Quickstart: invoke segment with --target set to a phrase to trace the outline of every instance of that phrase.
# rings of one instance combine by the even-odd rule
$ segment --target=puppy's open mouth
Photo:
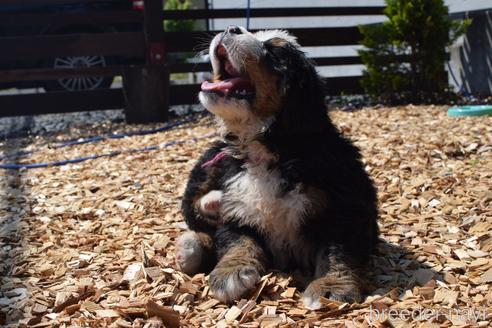
[[[203,92],[215,93],[221,96],[242,99],[252,99],[255,94],[255,90],[252,81],[236,70],[230,61],[229,56],[225,48],[222,44],[219,44],[216,49],[216,56],[220,63],[219,72],[214,72],[218,79],[214,82],[204,81],[200,87]]]

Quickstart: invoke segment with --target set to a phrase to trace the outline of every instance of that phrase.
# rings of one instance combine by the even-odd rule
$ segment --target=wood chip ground
[[[334,111],[332,116],[342,132],[354,140],[362,150],[366,167],[376,183],[379,191],[382,243],[368,275],[372,278],[366,284],[369,295],[362,304],[349,305],[323,300],[324,307],[316,312],[303,308],[300,298],[302,292],[288,274],[276,273],[265,276],[251,295],[231,305],[222,304],[211,297],[205,275],[187,276],[177,270],[174,257],[174,242],[184,227],[179,206],[188,173],[198,157],[213,139],[214,125],[210,117],[158,134],[114,139],[62,148],[52,147],[56,142],[105,132],[153,128],[159,125],[127,126],[121,123],[73,129],[50,136],[8,140],[1,143],[0,150],[5,154],[20,150],[38,149],[32,156],[20,160],[26,162],[47,162],[115,151],[159,145],[172,141],[186,141],[160,150],[124,154],[65,166],[16,171],[0,170],[0,326],[65,327],[438,327],[490,327],[492,320],[492,117],[447,118],[446,108],[431,106],[408,106],[399,108],[366,109],[353,112]]]

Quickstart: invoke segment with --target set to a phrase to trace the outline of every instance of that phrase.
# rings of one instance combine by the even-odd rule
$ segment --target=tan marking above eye
[[[270,42],[272,45],[276,46],[281,47],[287,44],[288,42],[287,40],[280,38],[276,37],[269,40],[266,42]]]

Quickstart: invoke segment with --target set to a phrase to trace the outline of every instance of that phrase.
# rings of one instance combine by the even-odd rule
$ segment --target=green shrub
[[[169,32],[185,32],[192,31],[195,26],[195,21],[191,19],[187,20],[164,20],[164,31]],[[165,10],[189,10],[191,6],[190,0],[165,0],[164,7]],[[167,60],[171,62],[185,62],[185,60],[194,56],[194,52],[183,52],[179,53],[168,53]],[[177,77],[174,74],[173,77]]]
[[[454,40],[465,32],[470,21],[452,21],[448,15],[448,8],[444,4],[443,0],[386,0],[386,7],[384,14],[389,19],[381,24],[360,26],[359,28],[364,37],[362,43],[366,49],[359,51],[362,61],[366,66],[361,83],[366,92],[378,101],[389,104],[394,104],[408,102],[418,103],[441,102],[446,101],[450,95],[444,63],[447,59],[446,47],[450,45]]]
[[[190,19],[191,20],[164,20],[164,30],[168,32],[183,31],[192,31],[194,27],[195,21]],[[164,10],[186,10],[190,9],[190,0],[165,0]]]

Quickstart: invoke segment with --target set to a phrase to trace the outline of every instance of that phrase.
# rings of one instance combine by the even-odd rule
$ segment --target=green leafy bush
[[[389,19],[381,24],[360,26],[359,28],[364,37],[362,43],[366,48],[359,51],[362,61],[366,66],[361,83],[366,92],[378,101],[389,104],[395,104],[407,102],[419,103],[440,102],[446,101],[450,95],[444,63],[447,59],[446,47],[450,45],[454,40],[465,32],[471,21],[452,21],[448,15],[448,8],[444,4],[443,0],[386,0],[386,7],[384,14]]]
[[[186,20],[164,20],[164,31],[169,32],[184,32],[193,31],[195,25],[195,21],[191,19]],[[191,8],[191,4],[189,0],[166,0],[164,3],[164,10],[188,10]],[[173,62],[185,62],[189,58],[194,56],[194,52],[182,52],[180,53],[168,53],[167,57],[168,61]],[[185,76],[187,74],[172,74],[173,78]]]
[[[194,27],[195,21],[190,19],[191,20],[164,20],[164,30],[168,32],[183,31],[192,31]],[[165,0],[164,10],[186,10],[190,9],[190,0]]]

